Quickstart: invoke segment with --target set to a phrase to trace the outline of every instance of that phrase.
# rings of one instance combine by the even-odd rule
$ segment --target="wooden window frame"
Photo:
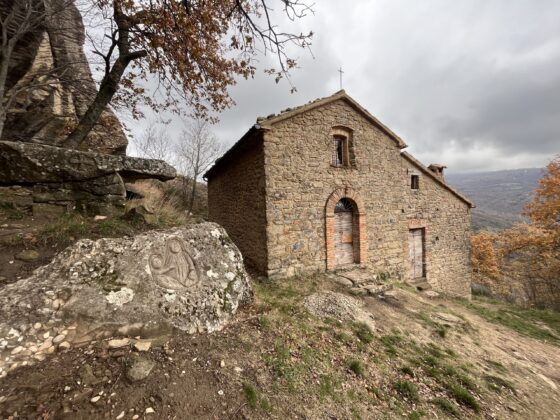
[[[349,141],[348,137],[340,134],[336,134],[332,136],[332,149],[331,166],[339,168],[348,167],[350,166],[349,151]],[[342,146],[342,153],[341,160],[339,163],[339,147],[340,143]]]
[[[410,186],[411,190],[415,191],[419,191],[420,189],[420,175],[414,173],[410,175]]]

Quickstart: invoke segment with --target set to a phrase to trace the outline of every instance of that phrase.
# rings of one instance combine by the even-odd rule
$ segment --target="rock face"
[[[128,180],[144,178],[154,178],[164,180],[173,179],[176,175],[176,170],[164,161],[123,156],[115,156],[98,153],[81,151],[45,145],[18,142],[0,141],[0,184],[8,185],[21,183],[62,182],[72,182],[89,180],[116,173],[120,174]]]
[[[118,214],[124,211],[126,192],[124,182],[144,178],[156,178],[162,180],[173,179],[176,174],[175,169],[163,161],[105,154],[67,149],[46,145],[18,142],[0,141],[0,185],[24,184],[32,187],[32,207],[34,216],[44,218],[57,217],[68,211],[77,210],[87,214],[96,215]],[[0,199],[4,196],[0,190]]]
[[[62,142],[85,112],[95,95],[96,88],[83,48],[85,37],[84,27],[81,15],[74,3],[69,0],[45,0],[41,6],[46,10],[43,26],[34,30],[26,36],[16,46],[7,79],[7,89],[15,86],[23,88],[9,111],[2,139],[58,145]],[[107,109],[83,146],[83,150],[91,150],[102,153],[115,154],[122,154],[126,152],[127,140],[120,123],[111,110]],[[0,0],[0,11],[10,10],[15,0]],[[25,86],[34,86],[27,90]]]
[[[0,317],[0,372],[15,363],[38,359],[55,350],[63,342],[73,345],[87,341],[115,335],[129,335],[147,338],[154,337],[175,328],[191,333],[213,332],[222,329],[233,317],[239,306],[250,301],[252,296],[249,278],[244,268],[241,253],[218,224],[204,223],[190,227],[158,232],[152,231],[130,238],[87,240],[79,241],[58,255],[51,263],[36,270],[32,276],[0,289],[0,303],[2,310]]]

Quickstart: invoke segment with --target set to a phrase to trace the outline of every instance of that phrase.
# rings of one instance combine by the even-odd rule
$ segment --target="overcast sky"
[[[343,89],[407,142],[409,151],[426,164],[434,162],[446,164],[451,172],[544,166],[554,154],[560,153],[560,1],[480,0],[407,0],[320,0],[314,5],[315,14],[291,27],[296,31],[312,28],[314,32],[312,55],[302,50],[293,52],[299,59],[300,68],[291,74],[298,93],[290,94],[290,85],[282,81],[277,86],[272,78],[261,73],[251,80],[241,80],[230,92],[237,105],[220,115],[220,123],[214,127],[217,137],[231,145],[255,122],[257,116],[278,112],[286,107],[300,105],[318,97],[329,96],[339,89],[339,65],[344,69]],[[177,135],[178,123],[169,127],[169,135]],[[137,135],[143,129],[141,124],[134,127],[133,134]],[[280,0],[269,0],[272,5]]]

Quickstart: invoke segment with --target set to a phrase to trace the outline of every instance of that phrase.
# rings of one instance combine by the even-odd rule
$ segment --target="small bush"
[[[354,331],[356,335],[362,342],[367,344],[374,340],[374,336],[369,326],[364,323],[357,323],[356,325],[355,323]]]
[[[364,367],[360,361],[353,359],[349,362],[348,366],[351,371],[358,376],[363,376],[363,375],[365,371]]]
[[[403,380],[405,381],[397,381],[394,385],[395,390],[404,397],[408,398],[413,401],[418,401],[419,397],[418,392],[418,387],[413,383],[409,381]]]
[[[415,411],[410,412],[407,417],[410,420],[418,420],[425,416],[425,412],[417,410],[413,410]]]
[[[446,399],[441,397],[439,397],[432,400],[432,404],[438,407],[439,408],[443,411],[447,413],[458,417],[460,413],[453,403]]]
[[[443,326],[438,326],[435,331],[438,336],[442,338],[445,338],[447,334],[447,328],[446,328]]]
[[[247,403],[250,407],[254,409],[257,407],[258,399],[258,394],[256,389],[252,384],[246,383],[244,384],[243,385],[243,392],[247,401]]]
[[[501,392],[504,388],[511,391],[515,393],[515,389],[513,385],[508,381],[500,377],[495,376],[491,375],[486,375],[484,378],[489,388],[497,392]]]
[[[271,320],[265,315],[261,315],[258,319],[259,325],[264,329],[269,329],[271,325]]]
[[[415,376],[414,375],[412,368],[408,366],[404,366],[400,368],[400,371],[404,374],[411,376]]]
[[[460,386],[456,385],[450,385],[449,389],[451,393],[457,402],[463,405],[472,409],[476,412],[480,412],[480,406],[478,402],[470,392],[464,388]]]

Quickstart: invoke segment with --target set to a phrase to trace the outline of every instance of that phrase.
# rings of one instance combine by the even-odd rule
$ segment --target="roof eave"
[[[438,183],[467,204],[471,208],[475,208],[476,205],[440,178],[419,161],[407,152],[402,150],[401,155],[407,159],[420,168],[423,172],[429,176]]]

